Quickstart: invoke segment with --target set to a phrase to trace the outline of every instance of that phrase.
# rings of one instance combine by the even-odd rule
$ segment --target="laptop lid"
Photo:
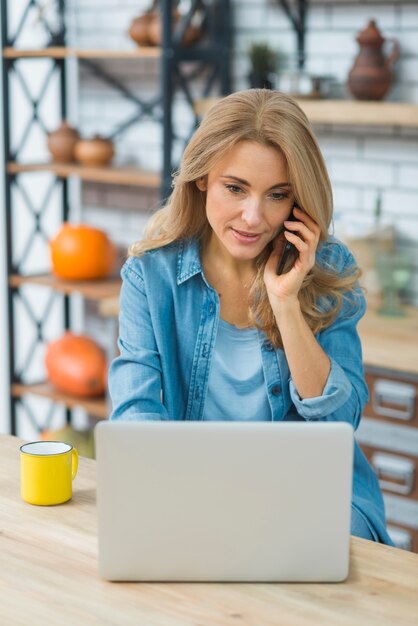
[[[199,422],[179,421],[147,422],[99,422],[96,431],[99,561],[100,575],[107,580],[122,581],[243,581],[253,582],[298,581],[342,581],[348,576],[353,454],[353,429],[346,423],[256,422]]]

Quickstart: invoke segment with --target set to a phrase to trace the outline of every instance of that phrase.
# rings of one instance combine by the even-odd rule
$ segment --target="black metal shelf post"
[[[177,165],[172,155],[176,142],[187,142],[173,125],[173,106],[176,95],[181,92],[193,113],[193,124],[189,131],[189,137],[198,123],[198,119],[194,111],[191,84],[198,81],[202,88],[201,97],[206,97],[217,83],[219,94],[224,95],[231,91],[230,51],[231,47],[230,0],[192,0],[188,12],[173,29],[172,21],[173,9],[179,3],[175,0],[159,0],[162,17],[162,38],[159,94],[150,102],[143,101],[97,61],[84,58],[79,61],[98,77],[118,91],[121,96],[130,99],[137,107],[136,113],[128,119],[122,121],[108,138],[122,135],[128,128],[146,118],[160,122],[162,129],[162,175],[161,198],[167,198],[171,190],[172,174]],[[53,188],[60,184],[62,221],[68,220],[70,214],[68,180],[55,177],[39,209],[34,208],[31,198],[19,181],[20,174],[8,173],[7,164],[12,161],[19,161],[19,156],[28,138],[32,124],[36,122],[47,132],[39,111],[39,106],[49,87],[52,74],[59,71],[59,96],[61,117],[65,119],[67,111],[66,72],[66,58],[43,57],[53,65],[36,100],[32,98],[18,67],[20,62],[31,63],[31,57],[11,58],[2,54],[3,80],[3,120],[4,140],[7,267],[8,276],[20,273],[32,245],[29,240],[20,259],[16,259],[13,247],[14,222],[13,207],[13,189],[19,189],[35,223],[31,238],[38,234],[47,240],[47,236],[42,227],[41,218],[51,198]],[[63,298],[63,330],[71,327],[69,297],[52,293],[43,314],[37,318],[23,288],[8,286],[9,361],[10,384],[41,382],[24,379],[38,343],[45,342],[44,330],[55,297]],[[1,48],[18,48],[18,40],[27,25],[30,10],[34,8],[40,12],[40,19],[49,37],[48,46],[66,46],[65,21],[65,0],[56,0],[56,4],[59,26],[52,30],[43,14],[38,0],[28,0],[14,35],[9,34],[7,7],[14,0],[1,0]],[[17,78],[32,107],[32,118],[24,130],[19,146],[14,150],[11,134],[13,110],[10,85],[12,73]],[[23,306],[35,329],[35,339],[29,347],[23,366],[17,371],[16,352],[16,301]],[[10,431],[18,435],[17,409],[20,404],[33,425],[39,432],[50,425],[54,409],[53,402],[42,424],[22,397],[14,397],[11,389],[10,396]],[[182,46],[182,38],[197,9],[201,12],[205,38],[197,44],[189,47]],[[66,409],[66,420],[71,422],[71,409]]]
[[[278,2],[281,6],[289,19],[296,35],[297,45],[297,64],[299,70],[303,70],[305,65],[306,56],[305,49],[306,27],[306,20],[309,3],[309,0],[296,0],[296,7],[291,8],[288,0],[278,0]]]
[[[171,189],[172,173],[172,153],[173,133],[172,104],[174,89],[174,82],[173,78],[175,62],[172,35],[172,0],[163,0],[162,11],[162,50],[161,69],[162,103],[163,143],[163,156],[162,187],[161,194],[164,199],[168,197]]]
[[[11,246],[12,236],[11,213],[11,193],[12,177],[7,171],[6,165],[11,156],[9,130],[10,109],[9,102],[9,75],[12,63],[10,59],[7,59],[2,56],[2,91],[3,99],[2,103],[3,111],[3,150],[5,170],[4,191],[5,221],[6,249],[6,255],[7,275],[9,276],[12,271],[12,250]],[[9,376],[10,386],[14,381],[14,351],[15,353],[13,322],[13,294],[11,286],[7,285],[7,311],[8,333],[8,354]],[[1,38],[2,48],[9,44],[7,23],[8,19],[6,2],[1,1]],[[9,398],[10,428],[13,435],[16,431],[16,413],[15,400],[10,393]]]

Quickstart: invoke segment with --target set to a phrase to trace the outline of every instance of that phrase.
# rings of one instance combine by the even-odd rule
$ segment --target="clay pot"
[[[114,155],[114,150],[113,143],[109,140],[103,138],[97,135],[92,138],[80,140],[75,144],[74,151],[74,156],[77,161],[86,166],[105,166],[109,164]]]
[[[54,161],[65,163],[72,162],[74,159],[74,148],[76,143],[80,138],[78,131],[75,129],[70,127],[65,120],[64,120],[59,128],[48,134],[47,147]]]
[[[139,46],[159,46],[162,42],[162,20],[161,13],[153,9],[149,9],[146,13],[134,19],[131,24],[128,34]],[[182,40],[182,44],[186,46],[196,42],[201,38],[203,33],[200,28],[190,24],[185,33]],[[178,10],[173,10],[173,25],[175,28],[181,17],[181,15]]]
[[[393,79],[393,68],[394,64],[399,57],[400,51],[398,42],[394,39],[388,40],[392,42],[392,53],[388,56],[383,55],[383,46],[386,40],[382,36],[376,25],[375,20],[370,20],[366,28],[360,32],[356,39],[360,46],[360,50],[352,68],[349,73],[348,82],[348,88],[355,98],[362,100],[381,100],[386,94],[391,86]]]
[[[157,46],[161,44],[162,40],[162,22],[161,15],[157,12],[154,11],[148,24],[148,37],[150,45]],[[173,24],[176,20],[175,14],[173,14]]]
[[[162,41],[162,18],[160,12],[154,12],[148,26],[148,36],[149,40],[152,45],[161,45]],[[190,24],[186,30],[181,43],[185,46],[190,45],[198,41],[203,35],[202,31],[198,28]],[[173,13],[173,27],[176,28],[181,18],[181,14],[176,9]]]
[[[148,34],[149,24],[153,18],[154,12],[152,11],[148,11],[140,16],[134,19],[131,23],[128,33],[131,38],[138,46],[147,46],[151,45]]]

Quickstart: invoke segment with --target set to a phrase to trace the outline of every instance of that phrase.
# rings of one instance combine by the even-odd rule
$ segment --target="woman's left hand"
[[[266,264],[264,274],[264,280],[273,312],[277,306],[286,302],[296,301],[305,276],[311,270],[315,263],[315,256],[320,237],[320,226],[300,208],[296,207],[292,210],[296,221],[284,221],[285,231],[277,239],[272,252]],[[277,268],[285,245],[287,241],[294,245],[298,253],[296,260],[292,268],[284,274],[277,275]]]

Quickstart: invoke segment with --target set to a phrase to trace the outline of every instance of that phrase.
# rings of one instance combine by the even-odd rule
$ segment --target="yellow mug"
[[[20,447],[21,457],[21,498],[30,504],[41,505],[54,505],[64,503],[72,498],[72,482],[76,475],[78,467],[78,453],[74,447],[62,442],[52,441],[39,441],[25,444]]]

